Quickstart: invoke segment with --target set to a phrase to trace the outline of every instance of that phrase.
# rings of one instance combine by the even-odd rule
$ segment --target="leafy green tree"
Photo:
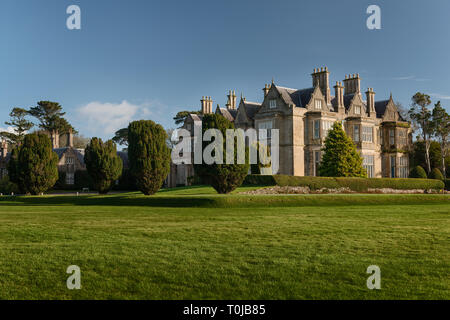
[[[441,166],[444,177],[447,177],[446,166],[445,160],[449,153],[449,148],[450,126],[450,116],[441,105],[439,100],[433,110],[432,115],[434,131],[434,135],[438,140],[440,146],[441,156]]]
[[[27,131],[29,131],[34,125],[32,122],[27,120],[26,118],[29,114],[28,111],[22,108],[13,108],[9,115],[10,117],[10,121],[6,121],[5,124],[12,127],[14,132],[0,132],[0,136],[6,139],[14,146],[19,146],[22,142]]]
[[[425,148],[425,143],[422,140],[418,141],[414,141],[412,151],[410,155],[411,159],[411,167],[419,165],[425,168],[427,167],[426,163]],[[441,151],[439,143],[436,141],[431,141],[430,144],[429,152],[431,168],[440,168],[441,164]]]
[[[226,164],[226,129],[234,129],[234,124],[221,115],[215,114],[204,114],[202,121],[202,130],[203,134],[209,129],[219,129],[223,136],[222,152],[223,164],[208,164],[204,163],[200,164],[195,164],[194,169],[196,173],[204,183],[209,184],[220,194],[225,194],[234,190],[242,184],[249,171],[250,165],[248,159],[248,147],[245,151],[245,164],[237,164],[237,144],[235,141],[234,160],[233,164]],[[203,141],[203,150],[207,146],[208,142]]]
[[[151,195],[155,193],[160,189],[170,170],[171,152],[166,143],[167,138],[167,134],[163,127],[150,120],[135,121],[130,123],[128,129],[128,151],[130,171],[135,178],[138,189],[146,195]]]
[[[418,165],[419,166],[415,166],[411,171],[409,175],[410,178],[414,178],[427,179],[427,175],[425,171],[422,166]]]
[[[174,120],[176,125],[178,125],[183,124],[185,120],[189,115],[190,114],[201,114],[201,111],[181,111],[176,114],[177,115],[173,118]]]
[[[35,107],[30,108],[28,113],[40,121],[39,127],[49,133],[54,133],[63,134],[72,131],[73,133],[77,133],[75,129],[71,125],[63,116],[65,115],[60,104],[56,102],[46,101],[39,101]]]
[[[101,194],[106,194],[112,187],[114,182],[119,179],[122,172],[123,164],[121,159],[117,154],[116,144],[111,140],[104,142],[95,136],[86,147],[84,158],[87,170],[93,181],[95,189]]]
[[[52,151],[52,145],[48,136],[44,134],[37,134],[34,133],[25,135],[23,143],[18,149],[17,160],[13,160],[9,167],[15,171],[10,177],[12,181],[17,183],[21,192],[34,195],[42,193],[53,187],[58,179],[58,172],[57,168],[58,158],[57,154]]]
[[[128,144],[128,126],[127,128],[123,128],[116,131],[114,136],[112,139],[113,141],[119,145],[123,145],[127,146]]]
[[[331,130],[330,129],[325,140],[325,145],[323,149],[324,153],[319,168],[319,175],[329,177],[366,177],[367,173],[362,164],[363,160],[357,151],[354,143],[345,133],[340,122],[335,122]]]
[[[428,178],[431,179],[435,179],[443,181],[444,179],[444,177],[441,172],[438,168],[433,168]]]
[[[418,126],[419,130],[419,138],[424,142],[425,148],[425,156],[427,172],[431,173],[430,152],[431,138],[433,134],[433,130],[432,115],[428,107],[431,103],[431,99],[429,95],[418,92],[412,97],[412,102],[411,107],[408,113],[410,117],[414,124]]]

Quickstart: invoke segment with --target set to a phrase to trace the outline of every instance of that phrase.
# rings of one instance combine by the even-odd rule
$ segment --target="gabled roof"
[[[61,159],[64,154],[70,149],[72,149],[78,160],[83,166],[84,164],[84,154],[85,150],[83,149],[69,148],[71,147],[66,147],[62,148],[56,148],[52,150],[57,154],[59,159]]]
[[[251,120],[254,120],[254,117],[261,107],[261,104],[254,102],[247,101],[243,101],[245,113],[247,117]]]
[[[290,104],[294,105],[297,107],[301,107],[305,108],[306,106],[309,102],[314,91],[314,88],[296,89],[288,88],[274,85],[280,94],[284,102],[289,105]]]
[[[385,113],[386,109],[387,106],[390,100],[385,100],[381,101],[375,101],[375,106],[376,114],[378,118],[382,118]]]
[[[224,108],[218,107],[218,109],[219,113],[223,116],[228,120],[232,122],[234,122],[235,119],[237,114],[237,110],[233,109]]]

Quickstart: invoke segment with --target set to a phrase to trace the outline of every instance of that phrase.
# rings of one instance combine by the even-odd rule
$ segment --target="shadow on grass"
[[[194,207],[217,208],[243,208],[248,207],[252,208],[275,207],[334,206],[355,206],[378,205],[411,205],[450,204],[450,196],[437,194],[431,195],[414,194],[404,195],[376,195],[372,194],[330,195],[241,195],[237,194],[225,195],[209,194],[191,195],[187,194],[171,195],[164,191],[152,196],[146,196],[136,193],[129,193],[109,195],[57,196],[0,196],[0,206],[119,206],[174,207],[185,208]]]

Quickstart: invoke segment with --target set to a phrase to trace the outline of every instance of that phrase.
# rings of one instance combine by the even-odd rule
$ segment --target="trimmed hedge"
[[[354,191],[363,192],[373,188],[374,189],[388,188],[402,190],[420,189],[423,190],[440,190],[444,189],[444,184],[442,181],[431,179],[420,179],[388,178],[352,178],[340,177],[336,178],[332,177],[305,177],[281,175],[268,176],[266,175],[248,175],[244,182],[244,185],[269,186],[299,186],[308,187],[312,190],[318,190],[324,188],[331,189],[346,188],[346,187]]]
[[[428,178],[431,179],[435,179],[443,181],[444,179],[444,178],[441,172],[438,168],[433,168]]]

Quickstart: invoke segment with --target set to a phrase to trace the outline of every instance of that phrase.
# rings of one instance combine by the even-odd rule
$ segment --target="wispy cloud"
[[[425,78],[419,78],[413,75],[409,75],[411,76],[404,76],[394,77],[390,79],[397,81],[401,81],[410,80],[419,82],[430,81],[431,81],[431,79]]]
[[[450,95],[444,95],[436,93],[432,93],[429,95],[437,99],[444,100],[450,100]]]
[[[0,132],[4,132],[15,133],[14,128],[10,126],[6,127],[8,128],[0,128]]]
[[[148,102],[140,104],[135,104],[131,103],[124,99],[121,103],[99,102],[97,101],[91,102],[78,108],[76,112],[76,116],[79,123],[80,131],[89,136],[111,137],[118,129],[128,126],[130,121],[142,119],[158,119],[160,115],[166,107],[158,102]]]

